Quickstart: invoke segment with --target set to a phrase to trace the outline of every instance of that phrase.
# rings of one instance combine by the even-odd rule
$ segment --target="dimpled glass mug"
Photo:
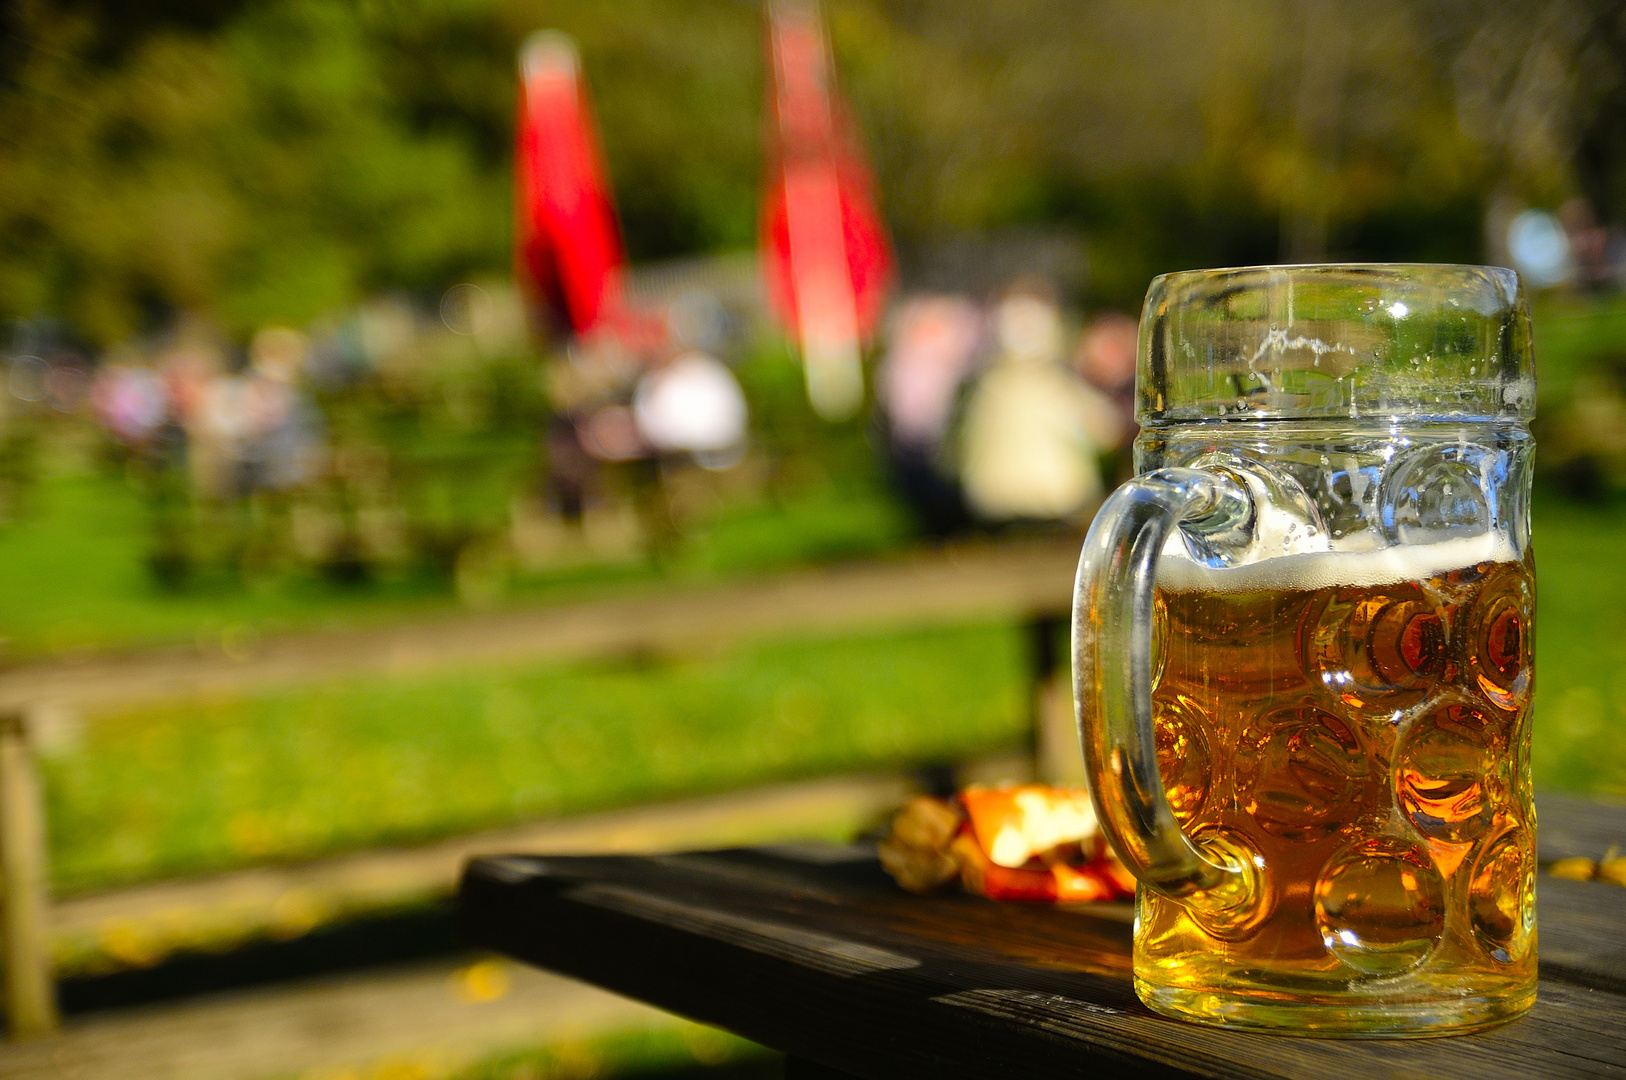
[[[1527,304],[1513,271],[1469,266],[1357,265],[1249,268],[1169,274],[1151,283],[1139,331],[1137,476],[1107,499],[1084,542],[1073,616],[1075,696],[1090,785],[1107,838],[1140,882],[1134,936],[1134,985],[1153,1010],[1210,1024],[1326,1035],[1430,1035],[1474,1029],[1515,1017],[1532,1005],[1536,987],[1534,811],[1529,775],[1534,579],[1529,527],[1534,377]]]

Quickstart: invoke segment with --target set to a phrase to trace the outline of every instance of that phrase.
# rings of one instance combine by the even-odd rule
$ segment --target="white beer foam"
[[[1473,537],[1364,550],[1328,550],[1288,554],[1231,567],[1207,567],[1189,557],[1180,538],[1174,537],[1158,562],[1157,586],[1171,592],[1204,591],[1208,592],[1307,591],[1331,587],[1369,587],[1420,581],[1485,562],[1516,562],[1522,558],[1508,537],[1490,531]]]

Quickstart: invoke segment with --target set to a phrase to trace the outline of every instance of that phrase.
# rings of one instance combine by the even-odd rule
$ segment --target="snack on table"
[[[1598,862],[1581,855],[1558,860],[1549,865],[1547,872],[1552,877],[1581,881],[1593,881],[1620,886],[1626,886],[1626,857],[1620,857],[1618,845],[1613,845]]]
[[[935,891],[958,879],[966,891],[992,899],[1070,902],[1112,900],[1134,896],[1134,880],[1103,842],[1086,790],[1026,785],[996,788],[973,786],[951,799],[916,797],[899,811],[878,851],[884,867],[903,888],[918,893]]]
[[[951,853],[951,845],[964,823],[963,812],[957,801],[918,797],[911,800],[895,815],[888,837],[880,843],[878,850],[883,867],[905,890],[923,894],[936,890],[959,875],[959,867]]]

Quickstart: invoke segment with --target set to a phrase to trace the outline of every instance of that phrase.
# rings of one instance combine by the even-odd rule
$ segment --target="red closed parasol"
[[[772,305],[801,345],[809,398],[818,414],[832,421],[853,415],[863,402],[863,379],[859,350],[879,320],[893,271],[886,229],[874,205],[870,175],[837,93],[817,7],[811,0],[776,0],[769,6],[770,110],[773,120],[769,180],[765,193],[761,229],[763,269]]]
[[[577,52],[569,37],[545,30],[530,37],[520,51],[518,108],[516,130],[516,200],[515,275],[536,302],[560,306],[577,335],[621,317],[622,283],[625,262],[621,237],[608,187]]]

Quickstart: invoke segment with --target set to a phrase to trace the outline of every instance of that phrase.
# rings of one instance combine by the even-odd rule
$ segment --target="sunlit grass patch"
[[[493,1058],[448,1075],[445,1080],[575,1080],[588,1077],[599,1078],[701,1074],[734,1080],[766,1080],[781,1075],[778,1056],[761,1046],[717,1029],[676,1019],[670,1025],[547,1046]]]
[[[1532,766],[1537,786],[1612,796],[1626,796],[1626,508],[1539,500],[1534,533],[1537,569],[1536,667],[1537,675]]]
[[[1018,744],[1026,726],[1023,641],[1017,628],[985,625],[865,634],[837,640],[792,640],[754,645],[719,655],[352,680],[257,697],[147,708],[92,720],[78,749],[46,762],[53,869],[59,891],[80,891],[129,881],[418,840],[512,822],[799,777],[964,758]]]

